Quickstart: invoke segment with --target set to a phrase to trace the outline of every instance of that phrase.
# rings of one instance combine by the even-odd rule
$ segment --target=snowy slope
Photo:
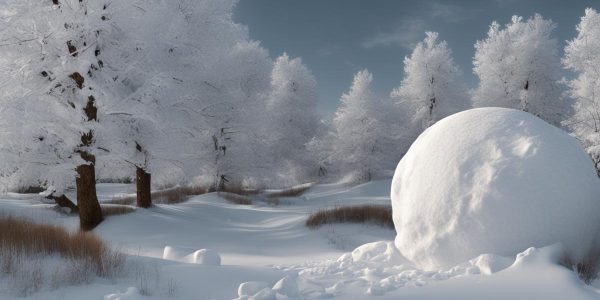
[[[583,285],[572,272],[556,264],[553,255],[554,248],[544,248],[530,253],[514,263],[515,257],[487,256],[439,271],[423,271],[412,266],[393,247],[394,231],[370,225],[330,225],[314,231],[303,226],[308,213],[323,207],[366,203],[389,204],[390,179],[348,188],[343,185],[317,185],[301,197],[288,199],[287,204],[274,207],[263,205],[241,206],[229,204],[212,194],[195,197],[187,202],[175,205],[160,205],[148,210],[139,210],[129,215],[108,217],[95,231],[112,244],[130,254],[125,274],[114,281],[98,279],[89,285],[63,287],[53,290],[47,289],[30,297],[34,299],[227,299],[237,298],[240,284],[251,281],[256,283],[243,285],[242,293],[266,286],[263,299],[275,299],[271,288],[276,286],[280,293],[296,294],[296,299],[334,298],[339,299],[441,299],[487,299],[491,295],[500,299],[566,299],[600,299],[598,291]],[[76,218],[57,214],[34,200],[18,200],[2,199],[0,205],[4,211],[21,214],[75,229],[78,223]],[[181,256],[202,248],[214,249],[221,255],[221,266],[202,265],[185,262]],[[131,193],[131,185],[98,185],[103,199],[109,199],[111,193]],[[165,245],[180,253],[168,259],[162,259]],[[12,296],[2,293],[0,299],[12,299]]]

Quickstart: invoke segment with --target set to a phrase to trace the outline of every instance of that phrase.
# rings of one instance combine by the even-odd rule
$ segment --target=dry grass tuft
[[[113,199],[106,201],[101,202],[107,204],[120,205],[136,205],[136,196],[130,196],[116,195],[118,196],[113,196]]]
[[[101,207],[102,215],[106,217],[107,216],[122,215],[134,212],[135,208],[131,206],[126,205],[108,204],[101,204]]]
[[[153,204],[174,204],[181,203],[187,200],[192,196],[200,195],[206,193],[207,193],[208,189],[204,187],[191,186],[187,186],[181,187],[180,186],[171,188],[152,192],[151,195]],[[117,196],[113,197],[110,201],[103,202],[109,204],[128,205],[136,205],[136,195],[129,195],[125,196]]]
[[[264,191],[261,189],[254,189],[246,188],[240,185],[227,185],[224,190],[218,192],[221,192],[235,194],[245,196],[249,196],[261,194]]]
[[[133,178],[129,177],[124,177],[120,178],[101,178],[97,179],[97,182],[100,183],[111,183],[130,184],[135,183]]]
[[[599,278],[600,272],[600,252],[596,251],[586,256],[582,262],[576,262],[568,255],[566,253],[560,261],[560,264],[572,270],[578,274],[579,278],[587,284],[589,284],[596,279]]]
[[[176,187],[168,189],[152,192],[152,202],[155,204],[175,204],[183,202],[188,200],[192,196],[201,195],[207,192],[209,190],[203,187],[186,186],[182,187]]]
[[[303,184],[279,191],[275,192],[267,193],[267,198],[292,197],[296,197],[300,196],[310,189],[313,185],[314,184]]]
[[[393,229],[394,227],[392,216],[392,210],[390,206],[374,205],[361,205],[357,206],[336,207],[327,209],[322,209],[310,215],[306,222],[306,226],[312,229],[315,229],[325,224],[338,223],[370,223]]]
[[[244,205],[251,205],[252,203],[251,199],[246,196],[234,193],[226,192],[218,192],[218,195],[222,198],[233,204]]]
[[[49,255],[58,254],[64,258],[78,260],[90,261],[95,268],[97,275],[102,276],[113,273],[110,269],[121,266],[124,262],[124,256],[106,246],[102,240],[92,233],[79,231],[74,233],[70,233],[63,228],[55,225],[39,224],[23,219],[10,216],[0,217],[0,253],[9,253],[15,251],[21,255]]]
[[[9,216],[0,218],[0,249],[11,248],[19,249],[27,254],[34,254],[38,253],[49,254],[59,253],[65,257],[81,258],[87,256],[92,257],[98,262],[103,243],[94,235],[80,232],[71,234],[61,227],[50,225],[39,224]]]
[[[45,191],[46,189],[40,186],[29,186],[25,187],[20,187],[14,192],[21,194],[38,194]]]

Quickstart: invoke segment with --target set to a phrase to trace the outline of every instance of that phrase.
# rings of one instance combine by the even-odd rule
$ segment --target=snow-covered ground
[[[399,254],[393,245],[395,231],[372,225],[342,224],[324,226],[317,230],[309,230],[303,225],[309,213],[324,207],[369,203],[374,204],[389,204],[390,180],[383,180],[352,187],[333,184],[316,186],[300,197],[287,199],[275,207],[260,204],[248,206],[230,204],[213,194],[197,196],[184,203],[173,205],[158,205],[148,210],[140,209],[127,215],[109,217],[95,230],[102,238],[129,255],[126,270],[122,276],[113,280],[97,279],[91,284],[50,289],[31,295],[30,299],[237,299],[257,299],[312,299],[316,298],[365,299],[407,299],[600,299],[600,291],[583,284],[574,273],[556,263],[560,245],[537,249],[526,249],[516,257],[484,255],[453,267],[435,271],[424,271],[414,267]],[[58,214],[32,198],[21,196],[0,200],[0,206],[6,212],[24,215],[75,230],[78,224],[77,218]],[[221,265],[197,264],[188,256],[200,249],[210,249],[220,253]],[[133,185],[99,184],[98,189],[101,201],[112,198],[112,194],[133,192]],[[3,294],[0,299],[12,299],[13,295]]]

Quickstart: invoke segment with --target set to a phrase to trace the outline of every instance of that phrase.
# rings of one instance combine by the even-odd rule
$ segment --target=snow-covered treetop
[[[587,8],[584,15],[576,28],[578,33],[577,37],[570,41],[565,48],[565,56],[562,63],[569,69],[576,71],[597,71],[600,60],[600,40],[597,38],[600,37],[600,14],[595,10],[591,8]]]
[[[393,90],[391,94],[392,99],[401,104],[402,108],[408,110],[421,130],[428,127],[439,119],[466,108],[468,102],[463,85],[459,82],[460,70],[453,60],[451,51],[448,47],[446,41],[438,41],[438,32],[427,32],[424,40],[418,43],[412,53],[404,59],[404,68],[405,76],[399,87]]]
[[[290,59],[286,52],[276,59],[272,72],[271,79],[271,84],[273,92],[269,102],[270,106],[280,105],[284,104],[289,105],[295,105],[304,107],[317,105],[315,96],[316,81],[311,73],[308,69],[302,62],[300,58]]]
[[[475,106],[496,106],[520,109],[530,112],[553,124],[559,124],[567,110],[567,106],[561,98],[557,82],[560,78],[560,62],[557,52],[557,40],[551,36],[557,25],[550,20],[544,19],[540,14],[536,14],[531,18],[525,20],[519,16],[513,16],[510,22],[503,27],[497,22],[492,23],[485,39],[475,43],[474,72],[480,79],[480,83],[473,95]]]

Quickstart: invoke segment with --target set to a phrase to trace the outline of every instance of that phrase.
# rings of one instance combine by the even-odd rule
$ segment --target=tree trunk
[[[94,157],[88,153],[85,157],[87,157],[86,161],[90,161],[90,164],[79,165],[76,169],[78,175],[76,180],[77,194],[77,205],[79,209],[80,226],[81,230],[88,231],[94,229],[103,219],[100,205],[98,201],[96,191],[95,168],[93,161],[87,160]],[[81,157],[84,157],[83,152]]]
[[[136,172],[136,177],[137,199],[137,207],[148,208],[152,205],[151,194],[151,174],[146,172],[143,168],[137,167]]]

